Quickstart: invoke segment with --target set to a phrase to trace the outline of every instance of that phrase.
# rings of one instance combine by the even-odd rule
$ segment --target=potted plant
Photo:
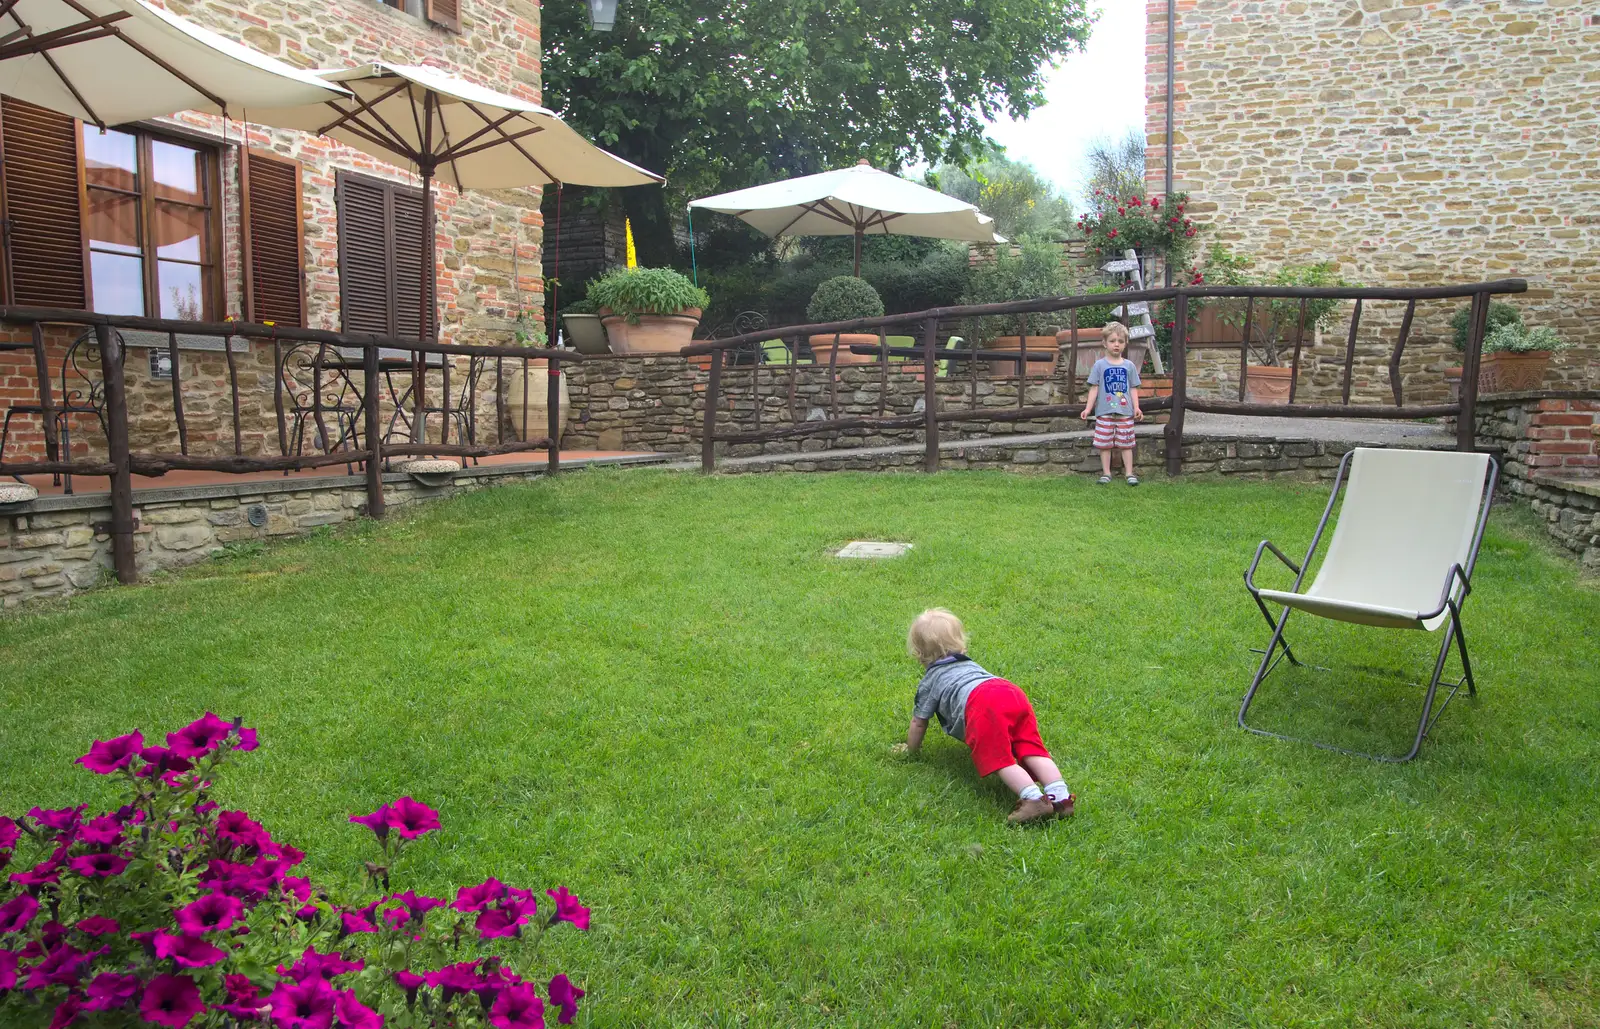
[[[1523,326],[1523,320],[1519,310],[1511,304],[1499,301],[1491,301],[1486,318],[1485,339],[1499,329],[1506,326]],[[1470,332],[1471,304],[1460,307],[1451,318],[1452,345],[1457,353],[1464,353],[1468,344]],[[1445,377],[1452,402],[1459,400],[1462,368],[1457,365],[1445,368]],[[1484,385],[1485,377],[1485,367],[1480,365],[1479,383],[1481,392],[1487,391]],[[1484,353],[1488,353],[1486,344]]]
[[[1105,356],[1101,343],[1103,327],[1109,322],[1118,318],[1121,313],[1114,304],[1107,304],[1077,308],[1077,353],[1076,376],[1080,381],[1085,380],[1095,361]],[[1145,352],[1145,345],[1143,339],[1131,342],[1124,356],[1137,365],[1142,365]],[[1058,352],[1070,350],[1073,334],[1069,323],[1068,327],[1055,333]],[[1118,287],[1106,283],[1086,288],[1085,295],[1113,294],[1120,291]]]
[[[690,343],[702,312],[710,303],[708,295],[682,274],[667,268],[613,269],[589,286],[588,299],[596,305],[613,353],[674,353]]]
[[[1570,344],[1560,339],[1551,327],[1543,326],[1527,329],[1519,320],[1515,323],[1504,324],[1487,333],[1484,340],[1479,379],[1479,391],[1485,393],[1499,393],[1536,390],[1542,386],[1545,373],[1552,354],[1570,348]]]
[[[1259,363],[1248,364],[1245,403],[1287,405],[1292,389],[1293,367],[1284,365],[1284,350],[1298,333],[1309,346],[1313,332],[1330,324],[1343,301],[1331,298],[1317,298],[1304,301],[1294,298],[1264,298],[1249,306],[1235,301],[1218,316],[1221,321],[1241,332],[1242,344]],[[1293,287],[1330,287],[1354,285],[1335,276],[1331,262],[1284,266],[1271,276],[1252,276],[1248,271],[1250,259],[1232,254],[1219,244],[1213,245],[1205,276],[1214,285],[1263,285]],[[1250,316],[1249,339],[1243,339],[1247,309]],[[1305,322],[1299,325],[1303,309]]]
[[[1161,257],[1169,268],[1177,269],[1188,265],[1203,228],[1184,213],[1190,197],[1185,193],[1174,193],[1165,198],[1136,196],[1118,197],[1103,189],[1095,189],[1090,196],[1090,210],[1081,216],[1077,226],[1087,239],[1097,255],[1110,258],[1120,257],[1125,249],[1134,249],[1142,260],[1154,256]]]
[[[964,305],[993,304],[1061,295],[1065,287],[1060,251],[1057,245],[1047,240],[1022,237],[1015,247],[1000,247],[992,260],[980,264],[973,270],[967,290],[959,300]],[[1007,335],[1007,329],[1044,328],[1044,315],[1031,315],[987,316],[977,319],[973,329],[978,349],[1022,354],[1023,342],[1022,334]],[[1055,334],[1034,334],[1030,331],[1026,340],[1026,353],[1049,355],[1049,361],[1028,361],[1026,374],[1030,377],[1051,377],[1059,359],[1058,338]],[[998,362],[1001,373],[1016,374],[1019,362],[1012,363]],[[1080,344],[1085,339],[1080,331]]]
[[[526,360],[508,360],[504,365],[505,405],[510,434],[519,440],[537,439],[548,435],[548,394],[549,372],[547,359],[537,358]],[[543,325],[528,323],[520,315],[513,343],[518,346],[543,348],[547,346],[547,337]],[[566,376],[558,375],[559,416],[558,435],[563,434],[569,411],[569,400]]]
[[[881,297],[873,286],[864,280],[853,276],[836,276],[820,283],[809,301],[806,312],[808,321],[817,324],[881,317],[885,312]],[[880,338],[874,333],[815,334],[809,337],[809,345],[817,364],[865,364],[878,360],[873,355],[852,353],[849,348],[857,344],[877,344]]]
[[[566,341],[582,354],[603,354],[609,352],[609,343],[595,303],[588,298],[565,305],[561,314],[566,330]]]

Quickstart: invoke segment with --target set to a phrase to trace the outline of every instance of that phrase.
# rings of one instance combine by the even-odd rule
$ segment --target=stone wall
[[[1192,193],[1190,211],[1211,227],[1209,237],[1257,260],[1262,269],[1332,260],[1343,278],[1369,285],[1415,286],[1519,276],[1529,280],[1529,294],[1517,300],[1530,324],[1550,325],[1580,348],[1557,356],[1546,383],[1559,389],[1600,383],[1600,106],[1594,102],[1594,68],[1600,60],[1600,21],[1585,0],[1268,0],[1176,0],[1174,188]],[[1452,303],[1421,304],[1402,368],[1408,398],[1427,403],[1445,398],[1444,369],[1460,362],[1448,343]],[[1152,193],[1164,188],[1166,134],[1166,0],[1147,0],[1147,175]],[[1387,392],[1386,364],[1404,305],[1368,304],[1362,315],[1355,397],[1380,400]],[[1312,351],[1309,398],[1337,392],[1349,306]]]
[[[1503,453],[1502,474],[1513,493],[1536,475],[1585,478],[1600,477],[1600,391],[1560,393],[1541,392],[1481,396],[1477,410],[1477,437],[1480,447],[1493,448]]]
[[[347,67],[373,60],[429,65],[477,83],[534,101],[540,99],[540,13],[538,0],[460,0],[461,26],[459,33],[373,0],[322,0],[316,3],[251,0],[220,4],[191,0],[165,0],[165,6],[202,26],[289,63],[306,68]],[[507,344],[521,314],[535,324],[543,319],[541,190],[461,191],[436,184],[438,303],[442,342]],[[325,329],[341,329],[335,177],[340,169],[420,185],[412,170],[391,166],[323,137],[190,113],[159,120],[228,143],[222,168],[226,312],[242,317],[237,144],[245,136],[249,145],[303,164],[304,272],[308,325]],[[182,355],[195,363],[195,376],[186,382],[185,407],[197,415],[207,410],[208,427],[196,429],[206,439],[217,438],[214,414],[230,410],[221,352]],[[163,409],[153,400],[171,385],[150,380],[146,349],[135,349],[127,361],[130,397],[150,397],[154,406],[137,406],[134,437],[176,439],[169,400]],[[0,401],[34,403],[37,397],[31,353],[0,353]],[[42,434],[36,417],[18,415],[5,457],[42,457]],[[270,403],[270,362],[259,343],[240,354],[253,380],[266,376],[267,395],[246,400],[253,412]],[[245,431],[248,453],[277,450],[276,421],[253,416]],[[59,363],[72,334],[52,335],[53,373],[59,383]],[[492,417],[483,423],[490,443],[496,439]],[[219,431],[231,453],[232,424]],[[82,438],[99,437],[89,417]]]

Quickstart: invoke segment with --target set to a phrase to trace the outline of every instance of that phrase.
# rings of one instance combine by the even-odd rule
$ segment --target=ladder
[[[1161,358],[1154,344],[1155,329],[1151,316],[1150,305],[1145,301],[1117,305],[1122,321],[1129,329],[1130,342],[1145,339],[1150,341],[1146,348],[1155,375],[1165,375]],[[1141,291],[1145,289],[1140,262],[1132,249],[1124,249],[1122,259],[1110,261],[1101,266],[1104,272],[1124,276],[1124,287],[1131,282],[1133,289]]]

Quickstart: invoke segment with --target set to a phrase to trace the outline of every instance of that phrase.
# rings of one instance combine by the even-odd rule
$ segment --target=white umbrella
[[[0,92],[103,127],[188,110],[213,113],[318,102],[346,94],[343,88],[207,30],[141,0],[0,0]]]
[[[330,137],[393,164],[415,166],[424,182],[424,211],[430,208],[432,183],[436,178],[458,188],[487,189],[569,184],[620,187],[662,182],[661,177],[597,148],[548,109],[516,97],[494,91],[428,67],[375,62],[352,69],[320,72],[321,77],[350,91],[351,96],[305,106],[254,112],[261,121]],[[424,259],[422,332],[431,331],[432,286]]]
[[[971,204],[870,166],[864,160],[854,167],[774,182],[692,201],[688,206],[735,215],[768,235],[855,235],[855,272],[859,274],[862,237],[867,233],[919,236],[999,244],[1007,241],[994,232],[994,221]]]

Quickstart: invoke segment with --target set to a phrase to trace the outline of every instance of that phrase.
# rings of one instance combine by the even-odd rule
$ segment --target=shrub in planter
[[[1528,329],[1519,322],[1500,325],[1485,336],[1479,382],[1480,392],[1509,392],[1540,389],[1549,361],[1553,354],[1571,348],[1551,328],[1543,326]]]
[[[884,314],[883,302],[877,291],[865,280],[851,276],[836,276],[821,283],[814,292],[806,308],[806,317],[813,325],[879,317]],[[851,353],[849,347],[856,344],[877,343],[879,339],[875,333],[813,334],[808,340],[817,363],[842,364],[870,363],[876,359],[872,355]]]
[[[1065,288],[1060,249],[1055,243],[1045,240],[1024,238],[1016,248],[1000,246],[992,261],[984,262],[973,270],[968,290],[960,299],[962,305],[992,304],[1062,295]],[[1014,316],[985,316],[975,320],[968,333],[977,339],[979,348],[1020,353],[1023,347],[1022,332],[1028,330],[1027,347],[1028,353],[1048,353],[1052,359],[1047,362],[1028,362],[1027,373],[1033,376],[1053,375],[1058,344],[1055,335],[1034,335],[1033,330],[1045,328],[1046,315]],[[996,372],[1016,374],[1016,365],[997,364]],[[1053,322],[1060,315],[1051,315]]]
[[[0,865],[15,869],[0,891],[0,1024],[10,1026],[272,1026],[282,1029],[378,1029],[385,1025],[535,1029],[547,1013],[567,1024],[584,992],[563,975],[535,976],[535,952],[544,932],[564,921],[587,930],[590,912],[563,887],[545,891],[546,900],[492,878],[439,899],[394,889],[390,876],[408,848],[441,829],[436,811],[406,796],[349,819],[373,832],[379,848],[365,867],[366,897],[338,895],[294,873],[307,856],[240,810],[221,810],[216,784],[226,764],[257,746],[257,731],[209,714],[166,737],[166,745],[148,745],[139,731],[93,744],[78,763],[122,785],[121,806],[92,815],[85,804],[0,818]]]
[[[1518,308],[1511,304],[1499,301],[1490,301],[1486,322],[1486,351],[1487,349],[1487,336],[1506,326],[1515,326],[1520,328],[1523,324],[1523,318]],[[1464,353],[1469,340],[1471,316],[1471,305],[1462,305],[1451,318],[1452,343],[1456,351]]]
[[[679,272],[663,268],[615,269],[589,285],[587,297],[598,306],[613,351],[619,353],[673,352],[690,343],[702,311],[710,302],[708,295]]]

